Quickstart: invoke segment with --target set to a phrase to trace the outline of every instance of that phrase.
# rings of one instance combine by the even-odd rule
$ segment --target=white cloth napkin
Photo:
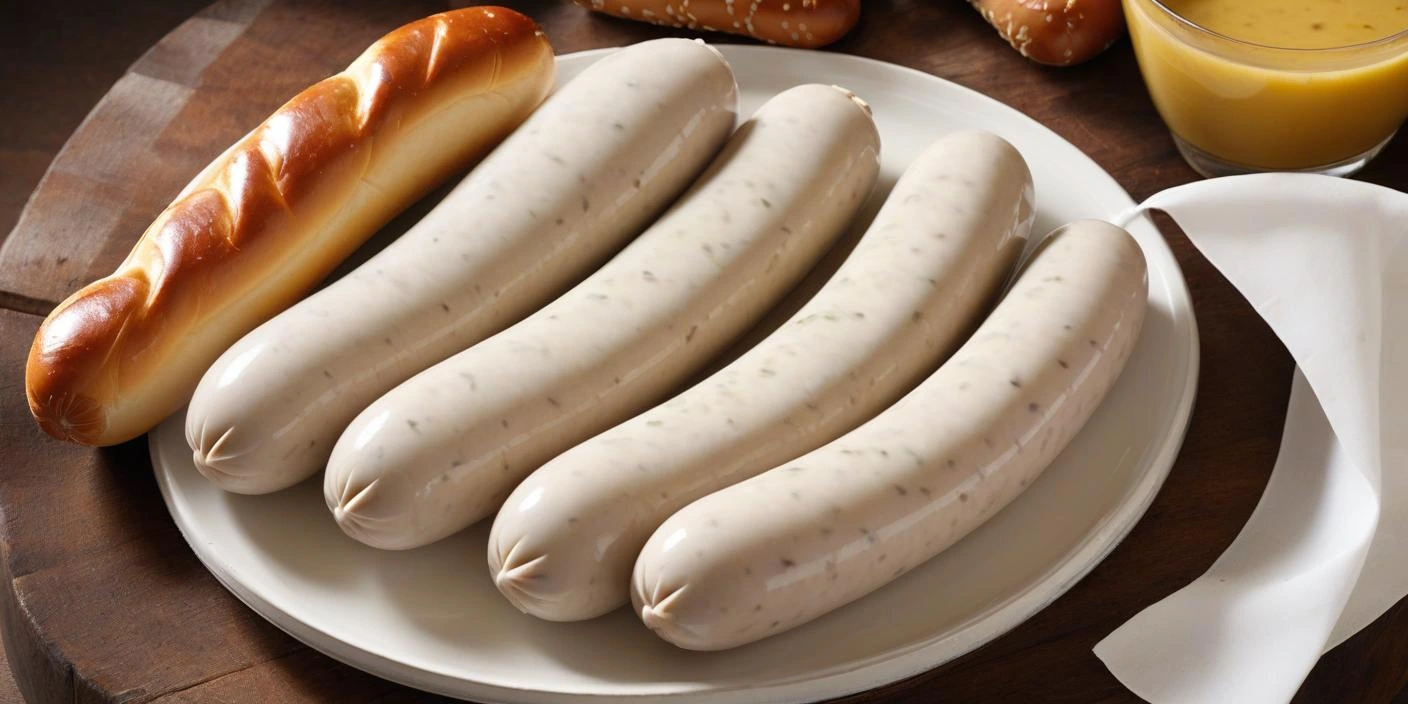
[[[1322,653],[1362,629],[1408,593],[1408,194],[1353,180],[1303,174],[1266,174],[1206,180],[1158,193],[1121,218],[1126,222],[1145,209],[1164,210],[1176,221],[1205,256],[1237,287],[1288,348],[1297,363],[1281,449],[1268,487],[1243,531],[1204,576],[1135,616],[1095,646],[1095,653],[1131,691],[1156,704],[1288,702]]]

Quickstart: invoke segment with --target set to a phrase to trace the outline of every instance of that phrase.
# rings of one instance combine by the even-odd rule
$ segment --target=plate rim
[[[1170,384],[1178,394],[1171,429],[1153,449],[1147,469],[1109,512],[1053,567],[1031,581],[1025,591],[989,605],[945,634],[895,648],[811,674],[760,685],[740,684],[673,693],[637,692],[628,693],[572,692],[555,689],[529,689],[465,678],[399,661],[339,639],[279,607],[263,595],[243,584],[195,539],[177,516],[176,501],[161,454],[163,432],[170,424],[170,419],[148,434],[149,451],[164,504],[182,536],[202,564],[224,588],[262,618],[305,645],[347,665],[400,684],[455,698],[471,697],[513,703],[544,704],[625,700],[634,704],[694,702],[726,694],[733,704],[809,700],[849,695],[902,681],[961,657],[1011,631],[1060,598],[1106,558],[1140,522],[1171,471],[1187,433],[1200,374],[1200,340],[1191,294],[1177,258],[1156,226],[1144,220],[1158,240],[1153,252],[1143,247],[1146,257],[1159,256],[1168,265],[1160,267],[1170,299],[1175,343],[1184,348],[1173,358],[1186,360],[1182,386]],[[875,71],[915,74],[910,78],[943,83],[998,111],[1011,113],[1091,163],[1111,188],[1133,207],[1137,204],[1107,170],[1058,133],[1012,106],[954,81],[907,66],[862,56],[769,46],[710,43],[731,60],[734,54],[803,56],[853,64]],[[588,60],[619,51],[618,46],[557,55],[556,59]],[[948,657],[931,652],[950,649],[955,641],[963,643]]]

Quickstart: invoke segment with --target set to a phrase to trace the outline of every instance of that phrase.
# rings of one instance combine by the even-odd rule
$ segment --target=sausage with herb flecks
[[[739,128],[722,152],[685,195],[651,227],[596,273],[527,319],[401,384],[363,411],[338,440],[325,475],[325,498],[342,530],[360,541],[381,548],[411,548],[443,538],[493,513],[518,481],[556,454],[657,402],[755,322],[807,272],[842,232],[872,188],[878,169],[879,135],[866,106],[849,93],[831,86],[804,85],[779,93]]]
[[[1137,339],[1146,310],[1146,264],[1138,244],[1122,229],[1099,221],[1077,221],[1044,242],[1011,290],[968,342],[934,374],[890,408],[848,434],[804,456],[694,502],[668,519],[650,538],[635,564],[632,595],[637,615],[663,639],[689,650],[718,650],[745,644],[794,628],[876,590],[944,550],[990,518],[1034,481],[1082,427],[1119,375]]]
[[[249,333],[219,357],[198,385],[185,422],[197,469],[222,489],[242,493],[265,493],[285,488],[322,470],[342,429],[370,402],[410,376],[521,319],[586,274],[644,228],[702,170],[728,137],[735,119],[737,85],[720,53],[698,41],[664,38],[631,46],[600,60],[560,89],[414,227],[361,267]]]
[[[920,154],[901,177],[865,235],[824,287],[780,328],[727,367],[678,396],[567,451],[529,476],[512,494],[495,521],[489,540],[489,565],[501,593],[522,610],[549,620],[581,620],[599,615],[629,602],[630,571],[642,546],[662,521],[694,500],[794,458],[846,432],[888,406],[930,372],[973,330],[1011,272],[1030,230],[1033,214],[1031,174],[1016,148],[989,132],[962,132],[945,137]]]

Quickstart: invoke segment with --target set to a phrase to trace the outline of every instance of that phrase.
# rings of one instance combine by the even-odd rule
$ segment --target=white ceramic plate
[[[945,663],[1007,632],[1058,597],[1102,559],[1141,517],[1174,462],[1193,402],[1199,352],[1189,296],[1173,256],[1155,229],[1142,220],[1132,228],[1150,263],[1150,311],[1140,342],[1117,386],[1075,441],[1022,497],[953,548],[885,588],[805,627],[731,652],[693,653],[676,649],[651,635],[626,608],[584,624],[553,624],[520,614],[498,595],[487,574],[485,545],[488,523],[432,546],[408,552],[378,552],[343,536],[324,507],[319,478],[278,494],[252,498],[221,493],[194,470],[179,413],[151,435],[151,449],[159,483],[173,518],[200,559],[227,588],[257,612],[308,645],[356,667],[420,689],[477,700],[547,704],[631,699],[635,702],[795,702],[833,697],[882,685]],[[936,77],[884,63],[836,54],[744,46],[722,46],[741,87],[740,113],[747,116],[772,95],[797,83],[824,82],[848,86],[871,104],[883,138],[883,190],[887,190],[917,151],[947,132],[968,127],[992,130],[1015,144],[1033,167],[1038,203],[1037,234],[1080,217],[1112,217],[1133,203],[1111,177],[1072,145],[1014,109]],[[605,54],[589,51],[559,58],[563,81]]]

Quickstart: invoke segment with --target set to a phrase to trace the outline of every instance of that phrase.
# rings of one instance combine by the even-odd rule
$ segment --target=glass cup
[[[1408,115],[1408,30],[1368,43],[1324,49],[1293,49],[1264,46],[1215,33],[1176,14],[1158,0],[1122,0],[1139,65],[1151,97],[1185,160],[1204,177],[1267,171],[1304,171],[1348,176],[1368,163],[1388,142]]]

